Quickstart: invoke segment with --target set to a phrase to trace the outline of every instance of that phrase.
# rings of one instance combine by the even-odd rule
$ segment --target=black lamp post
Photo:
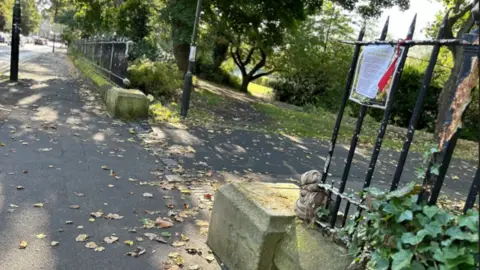
[[[13,10],[12,29],[11,52],[10,75],[10,81],[18,81],[18,74],[19,52],[20,35],[21,25],[21,13],[20,0],[16,0],[14,6]]]
[[[195,63],[196,49],[196,42],[198,27],[200,16],[201,10],[202,0],[197,0],[196,14],[195,19],[192,37],[190,49],[189,60],[187,72],[185,75],[183,89],[182,98],[181,111],[180,113],[182,117],[186,117],[188,112],[191,92],[193,83],[192,82],[193,76],[192,71]]]

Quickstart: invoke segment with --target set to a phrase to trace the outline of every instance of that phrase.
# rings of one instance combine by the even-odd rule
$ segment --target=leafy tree
[[[20,1],[22,10],[21,15],[21,32],[23,35],[27,35],[32,32],[36,32],[37,31],[39,26],[42,19],[42,18],[38,10],[36,2],[32,1]]]
[[[427,35],[434,37],[438,31],[439,28],[448,9],[451,9],[447,22],[447,26],[445,30],[445,38],[461,38],[463,34],[470,32],[474,26],[474,21],[470,11],[473,7],[473,3],[479,1],[451,0],[437,0],[444,4],[444,8],[437,14],[436,19],[427,29]],[[444,57],[452,57],[454,63],[450,75],[441,92],[438,101],[438,117],[436,123],[435,134],[437,139],[445,121],[445,116],[443,112],[449,110],[450,99],[455,93],[457,86],[457,82],[462,66],[464,55],[462,46],[448,46],[449,54],[440,54]],[[477,111],[476,117],[478,117],[478,113]],[[469,122],[474,122],[476,121],[466,121]]]

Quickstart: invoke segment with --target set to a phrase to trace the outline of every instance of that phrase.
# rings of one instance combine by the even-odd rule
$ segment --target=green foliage
[[[12,0],[5,0],[0,2],[0,30],[5,31],[11,30],[12,23],[13,7],[14,1]]]
[[[350,25],[352,21],[341,13],[331,2],[327,2],[321,15],[310,17],[299,25],[298,29],[289,32],[286,36],[285,46],[280,47],[282,52],[277,61],[278,77],[271,85],[274,89],[276,96],[279,100],[297,105],[303,105],[310,103],[335,111],[338,106],[344,86],[345,80],[350,64],[353,51],[352,47],[332,40],[337,39],[352,39],[353,30]]]
[[[353,237],[348,249],[357,256],[357,260],[368,257],[367,269],[390,269],[394,270],[409,269],[454,269],[463,270],[476,269],[475,257],[478,253],[478,242],[479,238],[478,223],[479,217],[478,212],[470,209],[466,215],[455,215],[435,206],[429,206],[422,204],[417,204],[418,194],[420,187],[412,183],[410,185],[393,192],[387,193],[374,189],[369,189],[366,194],[369,210],[360,218],[359,225],[355,229],[355,222],[351,219],[342,233]]]
[[[24,35],[28,35],[33,32],[36,32],[38,29],[42,18],[37,8],[36,2],[32,1],[21,1],[21,9],[22,7],[21,16],[21,33]]]
[[[150,34],[151,30],[150,22],[150,18],[153,12],[152,4],[148,1],[138,0],[127,0],[119,7],[118,14],[118,28],[121,32],[122,36],[129,37],[132,41],[137,42],[142,40]]]
[[[163,62],[155,62],[143,57],[138,59],[137,59],[132,63],[128,69],[128,77],[131,82],[131,86],[139,89],[146,93],[157,97],[170,98],[174,95],[177,89],[181,88],[182,84],[181,74],[175,66],[171,64]]]

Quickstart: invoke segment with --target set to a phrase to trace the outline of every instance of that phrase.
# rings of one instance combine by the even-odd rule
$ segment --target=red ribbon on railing
[[[389,67],[384,75],[383,75],[378,84],[378,89],[379,87],[380,92],[383,92],[393,74],[394,73],[397,62],[400,56],[400,46],[401,46],[406,42],[404,41],[409,40],[409,38],[405,39],[400,39],[397,45],[397,54],[395,58]]]

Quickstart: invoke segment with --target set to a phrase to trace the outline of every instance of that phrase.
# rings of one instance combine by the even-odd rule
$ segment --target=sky
[[[377,23],[377,28],[381,30],[387,17],[390,16],[389,31],[390,34],[393,39],[405,38],[411,21],[416,12],[417,14],[417,18],[416,29],[414,37],[416,39],[421,39],[425,38],[425,34],[423,30],[431,22],[435,19],[435,15],[442,7],[439,0],[410,0],[410,9],[403,12],[396,7],[384,11]]]

